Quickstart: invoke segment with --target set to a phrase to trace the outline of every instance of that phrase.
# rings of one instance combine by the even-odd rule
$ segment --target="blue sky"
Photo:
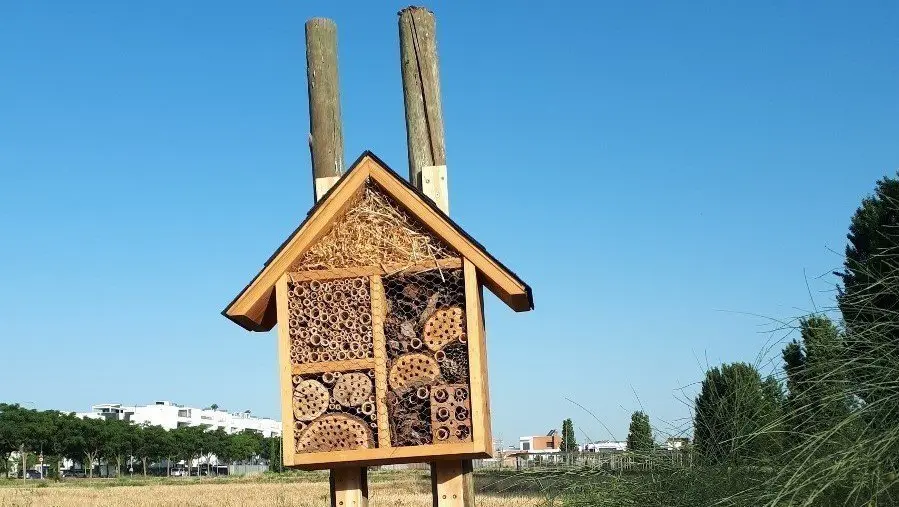
[[[564,5],[458,2],[431,3],[437,15],[453,217],[534,287],[536,311],[516,315],[491,296],[487,306],[491,392],[495,437],[511,444],[520,435],[541,434],[572,416],[582,438],[625,438],[630,411],[643,407],[660,430],[684,426],[690,413],[680,387],[690,398],[706,364],[755,359],[783,333],[770,333],[773,319],[787,319],[830,304],[849,217],[878,177],[896,171],[899,132],[897,6],[890,2],[783,3],[568,2]],[[5,2],[0,8],[0,69],[0,224],[4,233],[0,253],[0,338],[3,360],[0,398],[40,408],[83,410],[98,402],[144,403],[164,399],[278,416],[275,334],[249,334],[218,315],[305,214],[311,203],[303,23],[309,16],[330,16],[338,22],[341,88],[347,160],[369,148],[405,175],[406,157],[396,18],[401,2],[163,2]],[[568,400],[590,408],[596,420]]]

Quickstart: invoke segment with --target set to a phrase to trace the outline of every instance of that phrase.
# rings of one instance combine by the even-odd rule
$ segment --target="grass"
[[[157,506],[200,507],[261,507],[265,506],[318,507],[329,505],[327,472],[304,472],[306,473],[272,474],[252,477],[190,478],[141,478],[71,480],[59,483],[47,481],[29,481],[26,487],[20,480],[0,480],[0,507],[29,507],[46,506],[87,507],[113,505],[127,505],[131,507]],[[374,471],[369,474],[370,504],[394,507],[426,507],[431,505],[429,473],[422,471]],[[538,491],[518,491],[496,486],[503,477],[495,477],[493,473],[478,473],[476,480],[476,498],[478,507],[523,507],[548,505],[546,497]]]

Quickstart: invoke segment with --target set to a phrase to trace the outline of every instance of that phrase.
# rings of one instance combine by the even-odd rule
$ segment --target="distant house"
[[[561,437],[554,428],[544,436],[525,436],[519,438],[519,451],[525,451],[531,453],[550,453],[559,452],[561,447]]]
[[[690,442],[689,438],[683,437],[670,437],[666,439],[665,448],[670,451],[683,449],[688,446]]]
[[[583,452],[622,452],[627,450],[627,443],[624,441],[610,441],[607,440],[603,441],[598,441],[585,443],[579,448]]]

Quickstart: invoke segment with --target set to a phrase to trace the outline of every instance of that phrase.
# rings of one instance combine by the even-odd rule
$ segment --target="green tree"
[[[150,460],[160,461],[165,458],[175,455],[174,442],[172,435],[160,426],[150,425],[145,425],[139,431],[135,447],[135,454],[142,463],[144,476],[147,475],[148,467]]]
[[[229,441],[229,446],[228,455],[232,460],[245,462],[250,460],[254,457],[259,455],[261,451],[260,446],[260,440],[257,433],[247,430],[246,431],[232,435]]]
[[[171,471],[172,465],[177,463],[182,458],[183,454],[182,445],[184,441],[184,437],[182,435],[182,428],[176,428],[176,429],[165,432],[167,441],[164,444],[160,449],[164,452],[162,455],[166,460],[167,464],[166,476],[171,476]]]
[[[708,370],[695,403],[694,424],[694,444],[702,459],[711,464],[726,463],[740,465],[767,459],[777,455],[780,449],[778,436],[783,395],[780,385],[771,377],[763,379],[757,369],[745,363],[732,363]]]
[[[263,439],[263,453],[262,457],[268,461],[270,471],[277,472],[282,469],[282,463],[280,439],[281,438],[273,436],[274,437],[267,437]]]
[[[215,455],[217,459],[217,464],[229,464],[232,460],[230,441],[232,437],[223,428],[218,428],[213,431],[208,431],[205,433],[206,443],[204,447],[204,453],[206,457],[207,466],[210,463],[212,455]],[[218,469],[216,468],[216,475]]]
[[[627,441],[627,448],[629,451],[646,453],[652,451],[654,446],[654,442],[649,417],[643,411],[637,411],[632,414]]]
[[[84,467],[87,472],[89,477],[93,477],[93,472],[94,464],[101,457],[105,442],[105,421],[101,419],[83,418],[85,419],[79,419],[76,427],[77,437],[72,439],[72,446],[71,454],[80,456]]]
[[[52,411],[26,410],[27,415],[24,429],[24,438],[25,449],[33,453],[37,456],[52,449],[52,443],[56,430],[55,426],[58,418],[58,412]]]
[[[116,463],[115,473],[116,477],[121,476],[123,462],[125,457],[130,455],[133,451],[132,441],[131,439],[134,427],[128,422],[115,419],[111,419],[104,423],[102,429],[102,444],[101,453],[108,465],[112,460]]]
[[[573,423],[571,419],[565,419],[562,424],[562,432],[560,448],[561,452],[574,452],[578,451],[578,446],[575,435]]]
[[[840,431],[829,431],[844,424],[851,411],[850,387],[844,362],[846,357],[843,335],[830,319],[824,316],[811,316],[800,321],[800,340],[794,340],[785,347],[782,354],[787,381],[788,392],[785,401],[787,432],[790,439],[787,447],[803,446],[810,435],[828,435],[831,440],[841,437],[850,428],[841,426]],[[822,448],[820,439],[816,439],[816,447]],[[826,448],[821,451],[829,452]]]
[[[886,177],[877,182],[874,194],[864,199],[852,218],[847,236],[848,242],[845,252],[844,271],[836,274],[842,278],[843,286],[837,297],[847,333],[848,371],[857,395],[870,404],[884,399],[887,403],[876,403],[880,416],[870,417],[876,424],[895,418],[898,397],[895,383],[883,380],[899,378],[899,319],[895,317],[899,302],[899,200],[899,179]]]
[[[171,431],[174,439],[178,457],[184,460],[188,471],[190,470],[192,462],[196,460],[199,464],[199,458],[203,453],[203,449],[207,442],[204,435],[206,426],[184,426]]]
[[[55,412],[52,419],[53,425],[53,435],[49,442],[49,446],[45,448],[45,453],[49,453],[49,459],[44,461],[52,465],[51,474],[58,478],[62,459],[67,458],[75,460],[79,459],[81,455],[72,452],[73,445],[77,440],[78,436],[78,420],[74,413],[67,414]]]
[[[2,403],[0,406],[0,464],[4,473],[9,472],[10,455],[14,452],[18,451],[25,441],[26,411],[20,406],[16,404],[8,404]]]

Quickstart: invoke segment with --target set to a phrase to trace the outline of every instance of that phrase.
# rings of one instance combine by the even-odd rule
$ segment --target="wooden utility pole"
[[[344,169],[344,149],[340,108],[337,54],[337,26],[331,19],[313,18],[306,22],[306,48],[310,127],[310,147],[313,171],[313,183],[316,202],[336,183]],[[368,507],[367,467],[346,467],[330,469],[330,499],[332,507]]]
[[[399,37],[407,135],[410,181],[417,187],[424,190],[444,211],[448,213],[448,199],[446,193],[446,152],[440,90],[439,64],[437,54],[435,17],[432,12],[422,7],[408,7],[399,12]]]
[[[333,20],[323,18],[312,18],[306,22],[306,49],[310,126],[309,140],[313,172],[313,184],[316,201],[322,197],[339,178],[344,169],[344,145],[342,129],[337,58],[337,27]]]
[[[425,8],[412,6],[399,11],[399,30],[401,63],[408,145],[410,181],[441,208],[445,213],[449,213],[445,141],[439,79],[439,68],[436,40],[436,22],[434,13]],[[470,460],[442,460],[431,463],[432,507],[474,507],[473,464]]]

